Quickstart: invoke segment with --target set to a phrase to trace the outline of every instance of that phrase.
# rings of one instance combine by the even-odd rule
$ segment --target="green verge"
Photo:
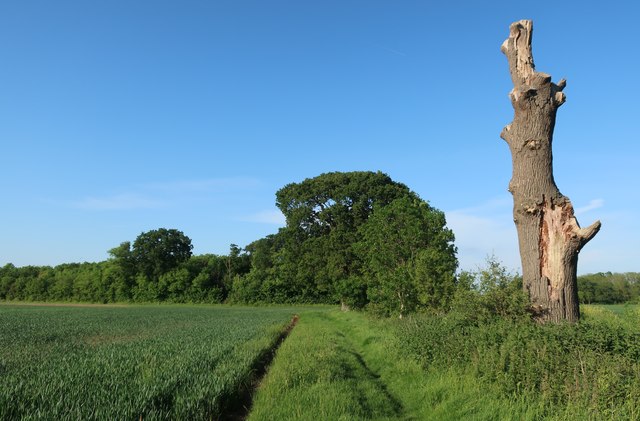
[[[273,364],[256,395],[249,421],[278,419],[297,420],[315,420],[322,419],[345,420],[458,420],[462,418],[483,420],[506,419],[533,419],[540,409],[530,403],[500,398],[497,392],[480,384],[473,376],[453,370],[425,371],[417,361],[405,355],[393,331],[393,324],[386,321],[374,320],[360,313],[343,313],[336,311],[327,313],[306,313],[301,315],[297,326],[279,349]]]

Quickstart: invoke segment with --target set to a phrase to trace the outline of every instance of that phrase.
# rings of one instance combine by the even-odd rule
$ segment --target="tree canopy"
[[[148,279],[156,281],[164,274],[175,268],[181,263],[187,260],[191,257],[193,247],[190,238],[180,231],[175,229],[169,229],[162,228],[141,233],[136,239],[133,244],[131,255],[139,272],[145,275]]]
[[[276,204],[286,217],[287,225],[276,234],[255,242],[247,247],[253,263],[252,268],[246,279],[235,286],[238,299],[251,301],[251,297],[258,297],[262,300],[281,302],[340,302],[351,307],[361,307],[372,301],[390,312],[400,312],[400,307],[390,296],[397,292],[382,288],[382,284],[396,284],[408,274],[412,288],[412,303],[407,309],[420,305],[440,305],[450,287],[440,288],[433,285],[453,285],[456,262],[452,231],[447,229],[443,213],[431,207],[405,185],[394,181],[387,175],[380,172],[334,172],[286,185],[276,193]],[[398,248],[387,242],[391,237],[403,243],[403,247]],[[395,282],[391,273],[396,273]]]
[[[455,288],[456,253],[453,234],[446,226],[444,213],[434,208],[403,184],[380,172],[332,172],[286,185],[276,193],[276,203],[286,218],[286,225],[276,233],[254,241],[243,249],[231,243],[228,256],[205,255],[193,256],[191,240],[180,230],[161,228],[141,233],[133,242],[126,241],[108,251],[110,258],[104,262],[62,265],[55,267],[0,268],[0,299],[118,302],[127,301],[211,302],[338,303],[354,308],[368,307],[384,314],[402,315],[417,309],[443,309],[448,306]]]

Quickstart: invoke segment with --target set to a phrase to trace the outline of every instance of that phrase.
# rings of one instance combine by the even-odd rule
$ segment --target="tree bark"
[[[554,181],[552,165],[552,140],[557,110],[566,100],[562,91],[566,84],[564,78],[555,85],[548,74],[536,72],[531,51],[532,21],[522,20],[511,24],[509,36],[502,45],[501,50],[507,57],[514,87],[509,95],[514,109],[514,120],[503,129],[501,136],[508,144],[512,155],[513,172],[509,187],[514,199],[513,216],[517,228],[523,275],[523,288],[529,296],[534,317],[541,322],[577,321],[580,316],[577,289],[577,269],[578,255],[583,246],[596,235],[602,224],[598,221],[584,229],[578,225],[570,199],[560,193]]]

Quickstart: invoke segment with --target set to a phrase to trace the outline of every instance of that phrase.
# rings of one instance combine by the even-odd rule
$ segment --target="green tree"
[[[602,272],[600,273],[582,275],[578,277],[578,295],[581,303],[591,304],[592,303],[607,304],[631,302],[637,302],[640,297],[640,274],[631,272],[629,273],[620,273]]]
[[[336,292],[336,296],[339,297],[342,311],[347,311],[353,309],[361,309],[365,307],[369,301],[367,297],[367,285],[361,276],[353,275],[346,278],[341,279],[337,281],[335,286]]]
[[[161,301],[167,300],[176,303],[184,303],[187,299],[187,292],[191,285],[192,278],[187,268],[181,267],[183,268],[175,268],[161,275],[158,284],[158,294],[157,298]]]
[[[258,302],[276,302],[275,297],[271,297],[266,294],[267,288],[262,287],[272,282],[271,280],[275,278],[276,266],[282,265],[277,256],[284,246],[284,238],[286,234],[281,229],[278,234],[272,234],[251,243],[245,247],[246,253],[250,266],[247,274],[234,277],[232,286],[229,297],[231,302],[255,303]]]
[[[263,293],[263,285],[265,285],[265,277],[261,276],[257,271],[253,271],[242,277],[238,276],[234,279],[232,289],[228,297],[230,303],[247,303],[249,304],[263,302],[272,302],[274,301],[273,297],[266,297]]]
[[[48,266],[44,266],[36,269],[35,276],[29,276],[25,283],[23,300],[24,299],[32,301],[45,301],[49,299],[48,290],[51,284],[53,284],[54,273],[52,268]]]
[[[344,288],[345,282],[360,274],[361,263],[352,246],[360,240],[359,227],[366,223],[376,207],[381,208],[401,197],[417,197],[407,186],[393,181],[389,176],[380,172],[334,172],[307,179],[300,183],[291,183],[276,192],[276,204],[286,217],[287,225],[277,235],[279,239],[271,250],[274,268],[269,279],[270,291],[274,290],[274,286],[287,289],[293,300],[302,301],[331,302],[342,298],[349,299],[357,297],[339,297],[343,293],[350,291],[357,293],[358,288]]]
[[[75,263],[70,264],[62,264],[55,267],[54,280],[50,289],[50,299],[57,301],[68,301],[74,299],[74,286],[77,276],[79,264]]]
[[[12,284],[8,286],[6,298],[10,300],[29,300],[33,299],[27,291],[27,285],[37,283],[36,279],[44,268],[35,266],[24,266],[26,267],[14,268],[16,267],[10,268],[8,275],[12,282]],[[38,289],[33,285],[29,287],[30,292]]]
[[[100,266],[95,263],[85,263],[76,265],[75,271],[75,275],[73,291],[73,299],[77,301],[94,302],[107,302],[107,289],[102,282],[102,275]]]
[[[12,264],[8,262],[4,267],[0,268],[0,299],[4,299],[8,300],[12,298],[12,288],[13,288],[19,273],[19,269]]]
[[[254,242],[246,247],[251,263],[250,273],[233,283],[232,300],[253,301],[253,297],[272,302],[341,302],[344,308],[362,307],[372,298],[382,301],[399,293],[408,310],[417,307],[436,307],[446,305],[446,297],[453,288],[456,263],[452,232],[445,228],[444,215],[429,206],[405,185],[394,181],[387,175],[380,172],[332,172],[287,185],[276,193],[276,203],[286,218],[286,225],[275,234]],[[368,235],[372,238],[379,227],[371,228],[369,234],[363,227],[371,224],[376,214],[394,204],[395,213],[381,217],[377,223],[382,224],[385,217],[393,221],[385,227],[402,242],[408,234],[409,264],[402,263],[403,256],[395,256],[396,250],[386,244],[379,254],[375,248],[367,248],[363,236]],[[415,212],[402,210],[403,205],[415,208]],[[375,284],[376,289],[368,295],[367,289]],[[377,278],[370,282],[369,278],[375,271]],[[397,285],[397,292],[385,289]]]
[[[215,303],[223,301],[226,297],[228,293],[226,286],[228,260],[226,256],[219,256],[210,254],[193,256],[181,266],[189,270],[190,285],[186,292],[187,300],[193,302],[206,302]]]
[[[187,261],[191,256],[193,247],[189,238],[180,231],[173,229],[160,228],[159,229],[141,233],[134,242],[131,253],[138,275],[143,275],[150,281],[157,282],[162,275],[177,267],[181,263]]]
[[[444,213],[433,208],[427,203],[416,197],[405,197],[395,200],[387,206],[376,209],[366,223],[361,228],[362,239],[356,246],[363,261],[363,273],[369,281],[368,295],[372,306],[384,312],[398,314],[400,318],[405,314],[419,307],[438,309],[445,307],[454,291],[455,272],[457,265],[456,250],[453,244],[454,235],[446,226]]]

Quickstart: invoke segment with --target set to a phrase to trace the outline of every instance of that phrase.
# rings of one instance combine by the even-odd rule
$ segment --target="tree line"
[[[361,308],[367,306],[389,313],[404,314],[420,308],[438,308],[446,306],[453,293],[457,263],[453,232],[447,228],[444,213],[434,208],[403,184],[396,182],[381,172],[334,172],[286,185],[276,193],[276,204],[286,218],[286,225],[277,232],[241,248],[232,244],[228,255],[192,255],[191,240],[181,231],[163,228],[141,233],[133,242],[127,241],[109,251],[110,258],[103,262],[65,264],[54,267],[16,267],[9,264],[0,269],[0,299],[35,301],[148,302],[329,303],[341,303],[346,307]]]
[[[6,300],[27,301],[91,302],[102,303],[135,302],[210,303],[219,303],[226,300],[233,275],[247,273],[249,265],[249,257],[232,244],[229,255],[221,256],[210,254],[190,256],[164,271],[156,272],[154,267],[152,273],[145,272],[148,268],[132,259],[132,254],[127,249],[129,243],[127,242],[110,251],[112,257],[106,261],[94,263],[72,263],[55,266],[34,266],[16,267],[10,263],[0,269],[0,299]],[[141,234],[144,235],[164,230],[160,229]]]
[[[640,303],[640,273],[631,272],[623,273],[615,273],[608,272],[583,275],[578,277],[578,295],[582,304],[595,304]]]
[[[453,232],[447,227],[444,213],[433,207],[404,185],[379,172],[334,172],[286,185],[276,193],[276,204],[286,218],[286,225],[277,232],[255,241],[242,248],[232,244],[227,255],[193,255],[191,240],[179,230],[162,228],[142,233],[132,242],[126,241],[109,250],[109,260],[95,263],[72,263],[55,266],[36,266],[16,267],[10,263],[0,269],[0,299],[29,301],[134,302],[217,303],[340,303],[345,308],[366,308],[382,314],[400,316],[417,310],[444,311],[450,308],[454,299],[470,294],[490,296],[482,276],[470,277],[468,271],[456,275],[457,263]],[[637,275],[599,274],[579,277],[579,297],[584,303],[637,301],[640,292]],[[520,278],[494,276],[493,295],[511,291]],[[495,259],[489,259],[488,272],[501,270]]]

